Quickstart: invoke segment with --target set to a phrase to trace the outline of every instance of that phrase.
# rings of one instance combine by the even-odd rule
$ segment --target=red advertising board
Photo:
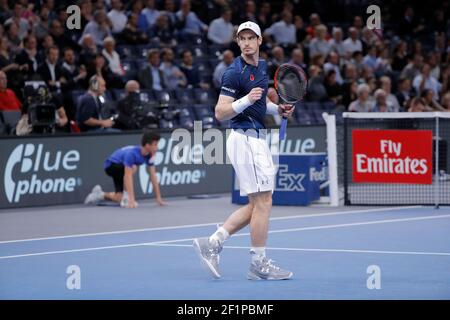
[[[394,183],[417,184],[432,184],[432,130],[353,130],[352,135],[352,178],[354,183]]]

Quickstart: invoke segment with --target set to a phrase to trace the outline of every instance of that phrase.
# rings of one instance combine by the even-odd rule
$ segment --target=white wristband
[[[269,102],[265,105],[267,105],[267,113],[273,115],[279,115],[279,106],[276,104],[272,102]]]
[[[247,95],[242,98],[233,102],[232,105],[233,110],[238,114],[242,112],[248,107],[252,104],[249,99],[248,95]]]

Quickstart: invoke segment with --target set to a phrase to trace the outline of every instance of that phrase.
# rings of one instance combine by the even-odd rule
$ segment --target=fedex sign
[[[352,135],[352,176],[353,182],[360,183],[389,183],[424,184],[432,184],[432,130],[353,130]]]

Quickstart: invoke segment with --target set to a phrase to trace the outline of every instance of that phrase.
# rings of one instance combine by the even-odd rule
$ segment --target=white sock
[[[216,232],[212,234],[209,238],[209,241],[212,243],[218,242],[222,245],[230,236],[227,230],[222,227],[219,227]]]
[[[257,262],[255,261],[260,261],[266,256],[265,251],[265,247],[252,247],[250,251],[252,263]]]

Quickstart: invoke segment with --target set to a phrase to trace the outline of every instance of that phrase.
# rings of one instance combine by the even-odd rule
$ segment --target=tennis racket
[[[286,63],[279,66],[275,72],[274,81],[274,85],[277,92],[283,104],[294,104],[302,100],[305,95],[307,91],[307,79],[305,74],[303,70],[299,67],[292,64]],[[286,135],[287,122],[287,118],[283,117],[279,133],[279,141],[284,140]]]

